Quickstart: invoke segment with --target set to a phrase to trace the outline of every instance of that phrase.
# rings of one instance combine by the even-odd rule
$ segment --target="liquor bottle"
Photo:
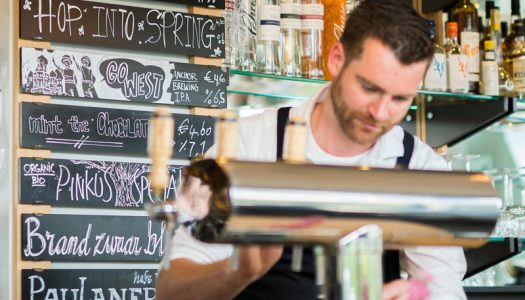
[[[344,29],[346,21],[346,13],[345,0],[322,0],[324,8],[324,15],[323,19],[324,23],[324,27],[322,39],[322,57],[327,58],[333,45],[339,41]],[[325,80],[331,80],[332,78],[330,73],[328,70],[328,62],[325,58],[323,69]]]
[[[494,45],[494,41],[490,40],[486,40],[484,48],[485,48],[485,54],[484,58],[482,62],[482,94],[486,95],[499,96],[499,81],[498,66],[495,60]]]
[[[511,3],[511,16],[510,21],[511,27],[516,21],[521,19],[520,4],[520,0],[512,0]]]
[[[323,77],[322,37],[322,34],[324,27],[323,17],[324,13],[324,8],[320,0],[301,0],[302,6],[301,22],[302,28],[301,32],[302,36],[302,73],[304,77],[318,79],[322,79]]]
[[[490,24],[491,26],[490,37],[495,43],[495,48],[496,62],[497,62],[499,66],[503,61],[502,50],[501,27],[501,22],[500,11],[498,7],[495,7],[490,10]]]
[[[301,14],[301,5],[300,0],[281,0],[280,8],[281,8],[280,18],[281,26],[280,41],[281,71],[282,75],[289,76],[294,76],[301,77],[301,22],[300,18]]]
[[[523,97],[525,94],[525,26],[520,22],[514,23],[513,29],[515,34],[508,50],[510,59],[512,60],[512,75],[514,86],[514,93],[516,96]]]
[[[234,0],[225,0],[225,8],[220,15],[224,18],[225,24],[225,34],[224,38],[225,44],[225,57],[223,60],[223,65],[231,69],[238,69],[237,64],[236,49],[237,49],[235,41],[237,27],[235,17],[235,4]]]
[[[257,56],[257,68],[259,72],[263,73],[280,75],[280,59],[279,55],[280,41],[280,0],[257,0]]]
[[[480,64],[479,47],[479,43],[480,39],[478,29],[474,29],[472,25],[477,18],[473,20],[470,14],[466,16],[465,26],[460,36],[462,51],[468,56],[469,84],[469,92],[474,93],[479,93],[479,72]]]
[[[480,47],[480,57],[485,57],[483,56],[484,46],[484,42],[487,40],[491,39],[490,32],[491,25],[490,24],[490,10],[495,7],[495,5],[494,1],[486,1],[485,4],[485,26],[482,27],[484,28],[480,28],[480,31],[483,31],[482,36],[483,34],[483,39],[481,39],[479,47]]]
[[[256,70],[256,35],[257,31],[256,8],[257,5],[256,0],[235,0],[235,23],[237,27],[235,39],[235,44],[238,48],[236,55],[237,59],[236,64],[239,70],[252,72]]]
[[[434,42],[433,49],[434,47],[434,55],[429,67],[425,75],[424,80],[424,87],[426,90],[441,91],[447,91],[447,60],[445,50],[436,42],[435,37],[435,28],[436,26],[434,20],[429,20],[429,24],[431,29],[430,33],[430,37]]]
[[[444,47],[447,54],[448,85],[448,89],[452,92],[457,93],[467,93],[469,89],[468,72],[468,57],[462,51],[461,47],[458,43],[457,39],[458,31],[457,22],[448,22],[446,26],[447,37],[447,41]]]
[[[472,28],[469,30],[474,30],[478,32],[477,16],[477,11],[476,7],[472,4],[470,0],[460,0],[452,10],[451,17],[451,22],[458,22],[458,32],[462,33],[468,25]],[[470,26],[468,23],[468,19],[470,16]],[[460,35],[460,42],[463,46],[462,40]]]
[[[503,61],[502,67],[510,74],[512,74],[512,59],[510,50],[515,42],[517,36],[523,29],[524,24],[522,19],[520,19],[515,21],[512,25],[512,30],[510,34],[505,38],[502,45]]]

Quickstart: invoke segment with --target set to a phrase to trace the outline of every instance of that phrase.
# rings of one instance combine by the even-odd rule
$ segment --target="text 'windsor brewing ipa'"
[[[257,0],[257,53],[256,58],[257,60],[258,72],[270,74],[280,75],[280,59],[279,55],[280,41],[280,0]]]

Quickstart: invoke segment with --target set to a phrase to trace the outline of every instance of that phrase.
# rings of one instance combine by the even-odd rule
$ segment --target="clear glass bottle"
[[[257,56],[257,68],[258,72],[270,74],[280,75],[280,59],[279,55],[280,41],[280,0],[257,0]]]
[[[281,0],[281,13],[280,17],[281,25],[280,46],[281,68],[281,74],[287,76],[292,76],[301,77],[301,19],[300,21],[301,14],[301,4],[300,0]]]
[[[487,95],[495,96],[499,96],[499,81],[498,66],[495,60],[495,56],[494,49],[495,48],[494,41],[490,40],[486,40],[484,48],[485,48],[484,58],[482,62],[482,94]]]
[[[468,60],[467,55],[464,54],[457,40],[458,34],[457,22],[449,22],[446,26],[447,40],[444,46],[447,56],[448,84],[448,88],[450,92],[459,93],[467,93],[469,88],[468,73]]]
[[[302,73],[304,77],[316,79],[322,79],[324,75],[323,74],[322,40],[322,34],[324,27],[323,17],[324,13],[324,8],[320,0],[301,0],[302,6],[301,22],[302,28],[301,32],[302,38],[302,53],[301,57],[302,63]]]
[[[495,5],[494,1],[485,1],[485,24],[483,29],[479,28],[480,32],[483,31],[483,37],[480,42],[479,46],[480,50],[480,57],[484,57],[484,44],[486,40],[490,40],[491,39],[490,34],[490,27],[491,29],[490,20],[490,10],[495,7]]]
[[[235,64],[239,70],[252,72],[256,70],[256,39],[257,27],[256,10],[257,4],[256,0],[235,0],[235,23],[237,27],[235,38],[235,46],[237,47],[236,60]]]
[[[426,90],[439,91],[447,91],[447,62],[445,50],[436,42],[435,37],[435,28],[436,26],[434,20],[429,20],[429,24],[431,29],[430,36],[434,43],[433,47],[434,49],[434,55],[429,67],[425,75],[424,82],[424,87]]]
[[[234,0],[225,0],[225,8],[221,14],[225,21],[225,35],[224,39],[225,43],[225,57],[223,60],[223,65],[231,69],[237,69],[237,63],[236,50],[238,49],[235,45],[236,28],[237,30],[238,26],[236,25],[235,10],[235,4]]]

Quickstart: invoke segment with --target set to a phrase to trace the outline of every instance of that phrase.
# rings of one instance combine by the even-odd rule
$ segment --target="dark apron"
[[[238,295],[235,299],[240,300],[257,300],[261,299],[274,300],[312,300],[317,299],[317,288],[315,280],[315,259],[312,248],[304,248],[301,272],[295,272],[291,270],[291,263],[292,251],[290,247],[285,248],[281,259],[262,277],[250,285]],[[389,282],[400,278],[399,251],[395,250],[385,250],[383,257],[383,278],[384,282]],[[283,107],[278,110],[277,127],[277,160],[282,160],[285,128],[289,117],[290,107]],[[409,133],[405,131],[403,140],[404,150],[403,156],[397,158],[396,167],[407,169],[414,149],[414,137]]]

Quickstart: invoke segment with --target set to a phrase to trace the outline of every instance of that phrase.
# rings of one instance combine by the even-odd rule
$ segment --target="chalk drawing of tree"
[[[85,165],[103,172],[109,175],[114,186],[115,196],[115,207],[141,207],[143,202],[142,196],[136,199],[132,188],[134,183],[144,174],[150,172],[151,167],[147,165],[138,163],[106,162],[100,161],[70,160],[77,165]]]

